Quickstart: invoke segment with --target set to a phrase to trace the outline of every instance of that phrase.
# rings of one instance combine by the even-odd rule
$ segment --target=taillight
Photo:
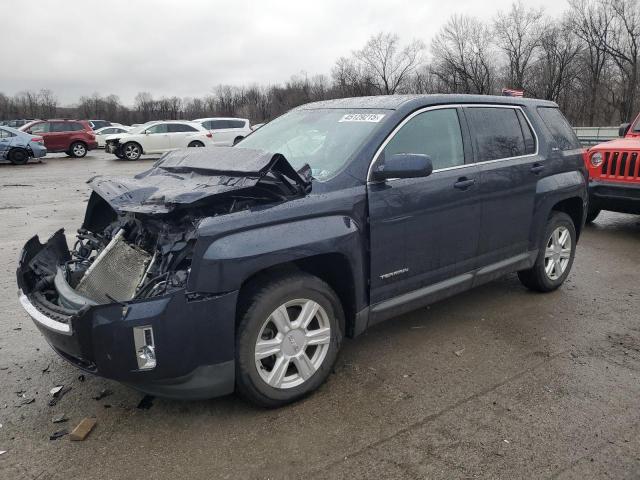
[[[41,137],[34,137],[30,139],[32,140],[31,141],[35,143],[44,143],[44,139]]]
[[[212,133],[210,132],[206,134],[206,137],[211,138],[213,137]]]

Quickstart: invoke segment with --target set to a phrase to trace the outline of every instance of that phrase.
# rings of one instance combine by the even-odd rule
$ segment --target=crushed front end
[[[249,209],[254,205],[285,200],[287,191],[294,197],[302,193],[283,178],[281,173],[272,174],[273,163],[260,175],[237,173],[232,181],[229,174],[199,169],[183,160],[177,168],[174,155],[163,167],[159,164],[131,180],[97,178],[90,181],[94,192],[89,201],[83,224],[70,248],[63,230],[59,230],[44,245],[36,235],[26,243],[21,254],[17,274],[20,302],[54,350],[80,369],[128,384],[144,392],[174,398],[207,398],[232,393],[234,386],[235,312],[238,292],[205,292],[189,289],[188,281],[198,236],[198,225],[202,219]]]

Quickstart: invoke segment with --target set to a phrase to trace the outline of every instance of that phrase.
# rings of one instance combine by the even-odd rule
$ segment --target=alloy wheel
[[[558,226],[552,233],[547,242],[545,253],[545,272],[548,278],[555,281],[563,275],[570,261],[572,250],[572,242],[571,235],[568,229],[563,226]]]
[[[129,144],[131,145],[127,145],[124,152],[127,159],[134,160],[140,157],[140,151],[137,145],[133,145]]]
[[[268,316],[261,328],[255,346],[254,354],[256,367],[262,380],[273,388],[282,389],[292,388],[304,383],[322,366],[330,346],[331,338],[331,329],[328,314],[321,305],[311,299],[295,299],[281,305]]]
[[[73,147],[73,152],[74,156],[81,157],[85,155],[86,153],[86,149],[84,145],[79,143],[75,143]]]

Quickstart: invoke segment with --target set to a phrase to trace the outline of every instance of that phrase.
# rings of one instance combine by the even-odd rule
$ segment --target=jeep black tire
[[[314,276],[301,272],[280,272],[267,278],[258,279],[245,287],[241,293],[236,334],[236,392],[247,400],[259,406],[272,408],[281,406],[297,400],[317,389],[325,380],[331,371],[337,357],[342,342],[344,327],[344,315],[341,303],[335,293],[325,282]]]
[[[577,237],[574,224],[570,216],[563,212],[553,211],[544,230],[540,240],[539,251],[535,264],[531,269],[519,271],[518,276],[523,285],[532,290],[540,292],[549,292],[555,290],[563,284],[570,272],[575,256]]]

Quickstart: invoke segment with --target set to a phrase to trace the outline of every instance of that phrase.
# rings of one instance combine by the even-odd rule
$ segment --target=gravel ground
[[[35,232],[46,238],[62,225],[72,234],[81,223],[88,191],[85,181],[95,174],[133,174],[150,166],[149,158],[135,163],[119,161],[103,153],[93,152],[83,160],[50,155],[44,163],[22,166],[0,165],[0,433],[0,479],[246,478],[640,478],[640,217],[605,213],[584,232],[571,276],[561,290],[545,295],[527,292],[513,275],[381,325],[345,345],[334,373],[318,392],[302,402],[277,410],[258,410],[234,397],[191,403],[155,399],[150,409],[138,409],[142,395],[114,382],[89,376],[82,382],[76,369],[55,356],[17,302],[15,279],[16,260],[23,244]],[[71,430],[83,417],[97,416],[97,425],[85,442],[70,442],[67,437],[49,441],[50,435],[64,428]],[[62,384],[72,387],[56,406],[48,406],[50,388]],[[52,418],[65,413],[68,423],[52,424]],[[94,399],[103,388],[113,392],[101,400]]]

